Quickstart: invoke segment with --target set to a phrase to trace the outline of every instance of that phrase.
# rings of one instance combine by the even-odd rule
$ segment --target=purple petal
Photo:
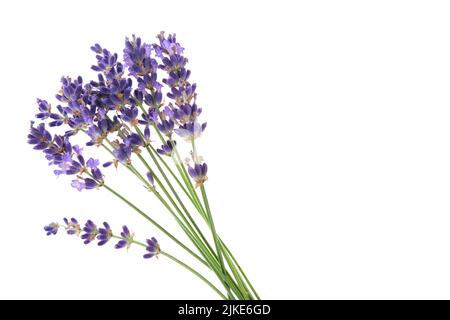
[[[146,172],[148,173],[146,174],[147,178],[152,185],[154,185],[154,180],[153,176],[150,172]]]
[[[116,249],[120,249],[125,247],[127,245],[127,241],[125,240],[120,240],[115,246]]]

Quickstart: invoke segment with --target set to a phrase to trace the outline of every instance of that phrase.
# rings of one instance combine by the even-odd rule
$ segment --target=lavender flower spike
[[[118,243],[115,246],[116,249],[126,248],[128,249],[132,243],[137,243],[141,246],[145,246],[146,252],[143,256],[146,259],[156,256],[161,252],[159,244],[155,238],[147,239],[145,244],[133,241],[134,233],[131,233],[127,226],[123,226],[123,230],[120,234],[120,237],[114,235],[110,225],[106,222],[103,223],[103,228],[97,228],[97,226],[92,220],[87,220],[82,230],[84,232],[80,238],[84,240],[84,244],[88,244],[96,239],[99,241],[97,246],[102,246],[108,242],[111,238],[115,237],[120,239]],[[67,230],[67,234],[72,235],[79,235],[81,231],[78,221],[74,218],[68,219],[64,217],[65,229]],[[43,228],[47,235],[56,235],[61,226],[58,222],[53,222]]]

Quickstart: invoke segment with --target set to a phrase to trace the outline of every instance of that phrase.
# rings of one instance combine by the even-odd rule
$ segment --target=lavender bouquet
[[[123,226],[121,230],[113,230],[106,221],[100,227],[88,219],[83,228],[75,218],[62,218],[63,223],[53,222],[43,228],[48,235],[56,235],[59,229],[65,230],[67,234],[78,236],[87,244],[97,240],[99,247],[115,239],[115,249],[128,248],[133,245],[142,247],[144,259],[160,256],[171,260],[192,273],[210,287],[223,299],[260,299],[257,293],[230,250],[217,233],[208,201],[205,185],[208,168],[196,149],[196,141],[206,129],[206,123],[198,122],[202,109],[196,105],[196,84],[190,82],[190,75],[183,47],[178,43],[174,34],[166,36],[162,31],[157,37],[156,43],[148,44],[135,36],[126,39],[123,54],[123,63],[119,61],[118,54],[109,51],[96,44],[90,48],[95,52],[97,61],[91,68],[98,73],[97,79],[84,84],[82,78],[62,77],[61,88],[55,98],[61,103],[54,108],[45,100],[37,99],[39,110],[31,124],[27,142],[40,151],[54,168],[54,175],[68,175],[73,177],[71,185],[78,190],[105,190],[126,204],[198,262],[207,267],[209,274],[205,275],[165,250],[154,237],[139,242],[127,226]],[[165,207],[190,242],[185,243],[110,185],[105,173],[129,174]],[[178,148],[183,142],[189,149],[189,157],[183,161]],[[218,279],[216,287],[208,278],[213,276]],[[86,156],[89,151],[93,156]]]

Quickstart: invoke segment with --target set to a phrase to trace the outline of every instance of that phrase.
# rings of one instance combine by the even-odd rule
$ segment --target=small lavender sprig
[[[138,244],[146,248],[152,244],[151,251],[154,253],[153,256],[157,256],[160,252],[160,247],[158,241],[153,237],[149,240],[147,240],[147,245],[141,242],[134,240],[134,232],[133,234],[125,224],[122,228],[122,231],[118,234],[114,234],[108,222],[103,222],[103,227],[98,228],[96,224],[91,220],[87,220],[83,228],[81,229],[75,217],[70,219],[64,218],[65,225],[55,222],[53,222],[43,228],[46,231],[48,236],[57,234],[58,230],[62,228],[66,230],[67,234],[72,235],[79,236],[86,245],[97,240],[98,246],[102,246],[114,238],[119,240],[115,245],[116,249],[126,248],[129,249],[132,244]]]

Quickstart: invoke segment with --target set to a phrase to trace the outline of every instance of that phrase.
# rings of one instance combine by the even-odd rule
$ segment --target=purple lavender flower
[[[58,169],[54,170],[54,172],[57,176],[61,174],[71,175],[80,174],[84,169],[85,163],[80,149],[76,147],[76,145],[73,149],[67,136],[54,135],[53,138],[50,133],[45,129],[45,125],[43,123],[35,127],[31,126],[30,133],[28,136],[28,142],[35,145],[35,149],[43,151],[47,160],[49,161],[49,164],[58,166]]]
[[[130,159],[132,151],[132,147],[129,145],[123,144],[122,142],[114,151],[113,149],[113,153],[116,159],[122,163],[126,164],[130,164],[131,163],[131,159]]]
[[[176,40],[176,35],[174,34],[169,34],[166,40],[165,35],[163,31],[157,36],[160,42],[160,45],[155,45],[155,49],[157,52],[158,57],[162,58],[164,53],[171,55],[176,54],[182,54],[184,50],[184,49]]]
[[[187,104],[181,106],[177,109],[174,109],[174,118],[178,120],[181,124],[185,124],[191,122],[195,122],[197,118],[201,113],[203,109],[196,107],[198,106],[194,103],[193,105]]]
[[[72,146],[66,137],[58,135],[54,135],[52,140],[48,144],[47,148],[42,151],[46,154],[46,159],[53,162],[51,163],[57,165],[61,163],[66,157],[71,160],[72,156]],[[76,155],[81,157],[81,153]]]
[[[162,95],[161,91],[156,91],[152,94],[148,93],[144,95],[144,102],[149,106],[154,109],[158,109],[161,105],[162,101]]]
[[[139,120],[139,123],[145,125],[152,125],[156,123],[157,123],[159,115],[158,112],[158,110],[154,108],[149,108],[147,113],[145,113],[142,115],[142,119],[144,120]]]
[[[116,249],[120,249],[126,247],[127,249],[128,250],[131,245],[133,241],[134,233],[130,233],[130,232],[127,226],[123,225],[123,230],[120,234],[120,236],[124,239],[119,240],[117,244],[115,246]]]
[[[34,122],[31,122],[30,132],[28,135],[28,143],[34,145],[33,149],[38,150],[43,150],[50,146],[52,141],[52,137],[50,133],[45,129],[45,125],[44,123],[40,123],[39,125],[35,127],[33,126]]]
[[[90,158],[86,163],[87,168],[90,168],[90,170],[92,177],[96,180],[97,184],[98,185],[103,183],[103,175],[99,168],[97,167],[100,165],[100,161],[97,159]]]
[[[175,122],[177,122],[177,120],[175,116],[176,111],[176,107],[174,107],[172,103],[170,103],[162,110],[161,114],[166,117],[174,121]]]
[[[103,183],[103,176],[101,171],[99,170],[101,169],[96,168],[92,168],[91,171],[92,176],[96,179],[97,185],[98,187],[99,185],[99,183]]]
[[[39,113],[38,113],[34,116],[38,119],[44,120],[50,117],[51,113],[51,105],[45,100],[37,99],[37,101],[39,109]]]
[[[90,67],[95,71],[103,73],[108,81],[116,80],[121,78],[123,74],[123,65],[117,61],[118,57],[117,53],[113,53],[113,54],[106,49],[102,49],[102,47],[98,44],[93,45],[90,49],[96,53],[97,64]]]
[[[151,185],[154,185],[154,178],[152,174],[150,173],[152,172],[148,172],[147,171],[146,176]]]
[[[103,223],[104,227],[105,228],[99,228],[98,231],[97,239],[99,240],[98,244],[99,246],[103,246],[105,244],[111,239],[112,235],[112,231],[108,223],[106,222]]]
[[[81,233],[81,229],[80,225],[76,219],[72,217],[70,220],[66,218],[63,218],[64,224],[65,222],[65,227],[67,234],[72,235],[78,235]]]
[[[174,102],[174,106],[170,102],[165,109],[164,114],[174,121],[176,126],[174,130],[177,134],[186,140],[191,141],[199,137],[206,127],[206,123],[200,124],[196,121],[202,110],[195,102],[196,98],[196,84],[189,82],[191,71],[186,68],[187,62],[187,58],[183,56],[183,49],[176,39],[176,35],[170,35],[166,36],[162,32],[158,37],[160,42],[159,45],[154,45],[157,56],[161,59],[162,63],[159,68],[166,71],[167,77],[162,80],[170,89],[166,96]]]
[[[99,186],[97,182],[94,180],[90,178],[78,178],[78,180],[72,180],[71,185],[71,186],[79,191],[81,191],[84,189],[88,190],[93,189]]]
[[[182,85],[183,83],[187,83],[191,73],[191,71],[186,69],[184,66],[184,62],[188,62],[185,60],[183,60],[179,58],[177,60],[182,62],[183,66],[179,65],[174,68],[173,69],[174,63],[171,62],[169,63],[166,62],[166,65],[161,67],[164,69],[168,69],[166,70],[169,71],[169,78],[163,80],[163,84],[164,83],[171,87],[174,87],[178,85]]]
[[[147,239],[146,241],[147,245],[146,249],[147,253],[142,256],[146,259],[147,259],[159,254],[160,252],[160,247],[157,241],[153,236],[151,239]]]
[[[102,48],[97,42],[95,45],[91,46],[91,50],[96,53],[99,54],[103,53],[102,52]]]
[[[100,164],[100,161],[97,159],[90,158],[86,163],[87,167],[88,167],[92,169],[97,169]]]
[[[57,108],[60,113],[64,115],[64,118],[67,118],[67,122],[69,126],[76,130],[83,129],[91,124],[94,119],[93,109],[88,107],[88,104],[92,102],[92,98],[90,95],[90,90],[86,90],[90,87],[83,87],[83,81],[81,77],[77,77],[77,79],[73,80],[69,77],[63,77],[61,80],[62,84],[61,89],[56,96],[58,100],[66,104],[64,107],[59,107]],[[61,121],[60,117],[54,115],[52,118]],[[58,123],[54,123],[56,126]]]
[[[161,122],[157,124],[158,129],[167,136],[170,136],[174,127],[174,122],[170,119],[168,120],[161,120]]]
[[[150,144],[150,137],[151,135],[150,128],[147,124],[144,129],[144,137],[146,145]]]
[[[130,102],[131,95],[132,89],[132,81],[129,77],[128,79],[122,79],[118,80],[114,79],[110,85],[105,85],[100,88],[100,92],[105,96],[102,100],[102,103],[113,107],[117,110],[123,105]]]
[[[195,97],[196,84],[188,84],[186,85],[178,88],[174,86],[172,87],[170,92],[168,93],[167,94],[167,98],[168,97],[174,100],[177,105],[183,105],[191,103],[191,102]]]
[[[132,133],[130,134],[124,138],[125,144],[128,146],[132,147],[133,149],[142,145],[142,141],[141,137],[137,134],[136,133]]]
[[[46,234],[47,236],[52,235],[56,235],[60,226],[59,225],[58,223],[53,222],[48,225],[44,227],[44,231],[46,231]]]
[[[173,145],[172,142],[169,140],[168,139],[165,145],[164,143],[161,147],[161,149],[158,149],[156,150],[159,154],[169,156],[169,157],[172,156],[173,151],[173,147],[176,146],[176,141],[173,141]]]
[[[72,158],[73,157],[72,150],[70,144],[66,144],[64,148],[61,152],[51,155],[47,155],[47,159],[51,161],[50,163],[58,166],[59,169],[54,170],[54,175],[58,176],[62,174],[73,175],[81,173],[84,169],[84,165],[85,165],[83,156],[81,154],[77,155],[77,161]]]
[[[98,230],[96,225],[90,220],[87,220],[87,221],[83,229],[83,230],[85,233],[81,235],[81,239],[84,239],[84,244],[88,244],[96,238],[98,234]]]
[[[109,123],[107,119],[103,119],[99,121],[98,120],[97,124],[92,124],[87,131],[87,133],[91,139],[86,145],[89,146],[96,145],[98,146],[102,144],[104,139],[106,138],[109,132],[110,127]]]
[[[130,123],[131,126],[133,126],[137,125],[138,121],[137,122],[138,113],[139,109],[135,106],[130,107],[132,108],[125,108],[122,110],[121,119],[126,122]]]
[[[51,113],[49,114],[49,118],[53,120],[49,122],[49,127],[53,127],[60,126],[64,124],[68,124],[71,123],[70,120],[68,112],[60,105],[56,105],[58,106],[56,107],[59,113]]]
[[[195,122],[191,123],[187,123],[174,130],[178,135],[188,141],[191,141],[199,137],[205,129],[207,124],[205,123],[204,122],[201,126],[198,122]]]
[[[79,106],[82,99],[84,90],[83,89],[83,82],[82,77],[78,76],[77,79],[73,80],[69,77],[62,77],[61,80],[62,85],[60,90],[56,97],[59,101],[68,103],[70,107],[74,107]]]
[[[207,175],[206,177],[207,171],[207,165],[206,163],[200,164],[195,163],[194,167],[189,167],[188,170],[189,175],[193,178],[196,183],[196,187],[203,185],[203,184],[207,179]]]
[[[152,48],[151,45],[146,44],[142,42],[140,38],[133,35],[131,39],[127,38],[125,42],[124,57],[125,65],[128,69],[131,75],[138,76],[142,76],[154,72],[158,66],[156,60],[151,57]]]
[[[177,72],[182,69],[184,68],[188,61],[185,57],[178,53],[172,52],[173,53],[167,52],[166,57],[165,55],[162,59],[162,63],[159,67],[170,73],[171,72]]]

